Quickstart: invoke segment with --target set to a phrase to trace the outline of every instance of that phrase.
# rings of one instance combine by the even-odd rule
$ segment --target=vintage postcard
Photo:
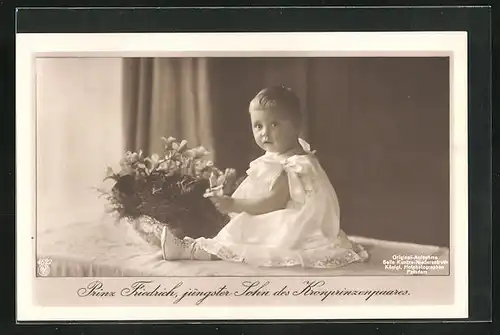
[[[18,34],[16,38],[17,172],[17,309],[18,320],[170,320],[463,318],[468,316],[467,155],[467,34],[460,32],[419,32],[363,33],[335,33]]]

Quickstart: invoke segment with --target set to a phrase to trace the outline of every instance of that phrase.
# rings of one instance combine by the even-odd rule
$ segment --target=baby
[[[302,116],[299,99],[290,89],[283,87],[270,87],[259,92],[250,103],[249,110],[255,143],[266,153],[250,163],[246,178],[231,196],[220,195],[211,191],[207,195],[219,210],[230,215],[231,220],[214,238],[178,239],[165,228],[162,234],[162,249],[165,260],[195,259],[200,260],[223,260],[247,263],[257,266],[296,266],[320,268],[333,268],[368,259],[368,255],[362,247],[349,240],[340,227],[340,216],[339,205],[336,193],[309,144],[299,137],[302,121]]]

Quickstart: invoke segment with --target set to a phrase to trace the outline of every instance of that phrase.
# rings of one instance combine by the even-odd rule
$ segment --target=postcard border
[[[238,38],[237,47],[240,51],[251,44],[241,42],[242,37],[258,42],[258,51],[281,50],[287,47],[290,52],[299,52],[303,49],[311,48],[313,44],[325,46],[325,41],[335,39],[335,49],[343,48],[350,52],[380,50],[380,43],[373,43],[374,37],[381,38],[390,46],[385,51],[393,50],[395,45],[406,51],[418,50],[424,44],[433,50],[454,50],[454,65],[461,64],[455,74],[454,97],[467,97],[467,32],[385,33],[346,33],[290,33],[260,35],[257,41],[254,34],[171,34],[150,34],[149,45],[177,45],[180,50],[190,50],[198,48],[200,40],[209,41],[213,48],[230,43],[230,38]],[[117,49],[121,52],[138,51],[149,53],[156,51],[144,43],[143,34],[60,34],[18,34],[16,38],[17,44],[17,62],[16,67],[18,79],[16,83],[17,121],[17,165],[27,169],[17,172],[17,176],[34,175],[26,170],[33,166],[33,158],[25,152],[32,152],[34,122],[20,119],[22,111],[31,110],[21,98],[26,96],[26,80],[33,72],[33,64],[26,66],[36,52],[59,50],[63,52],[71,52],[84,51],[81,46],[102,52],[110,52]],[[460,302],[452,306],[421,306],[399,307],[396,313],[392,307],[362,307],[358,306],[353,309],[344,307],[324,307],[307,309],[307,317],[318,319],[327,318],[333,313],[341,319],[349,316],[355,310],[358,315],[362,309],[368,308],[366,318],[381,318],[385,315],[400,318],[467,317],[468,307],[466,293]],[[460,104],[452,103],[460,112],[460,118],[453,121],[462,136],[453,139],[454,143],[459,143],[461,163],[455,173],[449,171],[456,183],[454,197],[450,203],[460,204],[461,210],[467,211],[467,164],[463,164],[467,159],[467,101],[460,100]],[[51,319],[50,315],[55,316],[64,311],[64,317],[70,319],[89,318],[88,310],[84,312],[65,308],[39,308],[24,309],[30,305],[30,285],[26,285],[26,290],[18,291],[18,318],[26,320],[36,316],[40,319]],[[17,232],[18,280],[32,280],[26,271],[26,266],[30,261],[26,254],[26,250],[33,250],[32,240],[25,239],[28,235],[24,224],[19,223],[33,220],[32,204],[27,207],[24,201],[22,211],[18,202]],[[456,230],[456,225],[452,224],[451,235],[460,241],[456,246],[450,245],[450,263],[454,262],[456,271],[455,276],[456,292],[467,293],[468,275],[466,262],[457,262],[458,259],[468,259],[466,247],[468,239],[467,229]],[[300,310],[302,317],[306,316],[303,309],[298,307],[280,308],[280,312],[260,307],[256,308],[245,308],[244,319],[289,319],[292,312]],[[203,318],[232,319],[242,315],[240,309],[231,315],[216,307],[189,309],[190,319],[196,319],[197,314]],[[154,314],[148,313],[144,316],[144,308],[127,308],[127,312],[120,308],[106,309],[107,319],[119,320],[130,319],[126,317],[156,319]],[[17,177],[18,198],[31,199],[33,195],[30,186]],[[169,319],[183,319],[187,316],[182,314],[183,308],[169,308]],[[463,211],[457,219],[467,228],[467,214]],[[283,43],[283,35],[292,36],[294,43]],[[457,136],[453,132],[449,136]],[[33,134],[27,138],[26,134]]]

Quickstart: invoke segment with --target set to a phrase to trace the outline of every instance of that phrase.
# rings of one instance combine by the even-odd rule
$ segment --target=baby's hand
[[[204,194],[203,196],[206,198],[208,198],[214,196],[219,196],[223,195],[223,186],[221,185],[219,186],[207,189]]]
[[[209,198],[215,206],[220,212],[228,214],[229,213],[234,212],[234,200],[232,197],[221,195],[223,196],[217,195],[213,195],[209,197]]]

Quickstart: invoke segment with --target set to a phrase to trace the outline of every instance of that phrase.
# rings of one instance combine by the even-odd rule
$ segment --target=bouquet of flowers
[[[215,167],[210,160],[204,159],[209,152],[203,147],[188,148],[186,139],[179,142],[174,137],[164,138],[164,151],[160,154],[155,154],[145,158],[142,152],[126,152],[120,163],[121,170],[116,172],[108,166],[106,179],[113,179],[115,183],[110,192],[103,192],[110,203],[112,212],[117,212],[120,218],[127,218],[132,221],[142,217],[149,217],[161,225],[166,225],[179,239],[188,236],[192,238],[205,237],[209,238],[215,236],[229,220],[228,216],[219,212],[210,200],[203,196],[208,191],[216,191],[222,194],[231,194],[236,188],[241,179],[237,180],[235,169],[227,169],[223,171]]]

